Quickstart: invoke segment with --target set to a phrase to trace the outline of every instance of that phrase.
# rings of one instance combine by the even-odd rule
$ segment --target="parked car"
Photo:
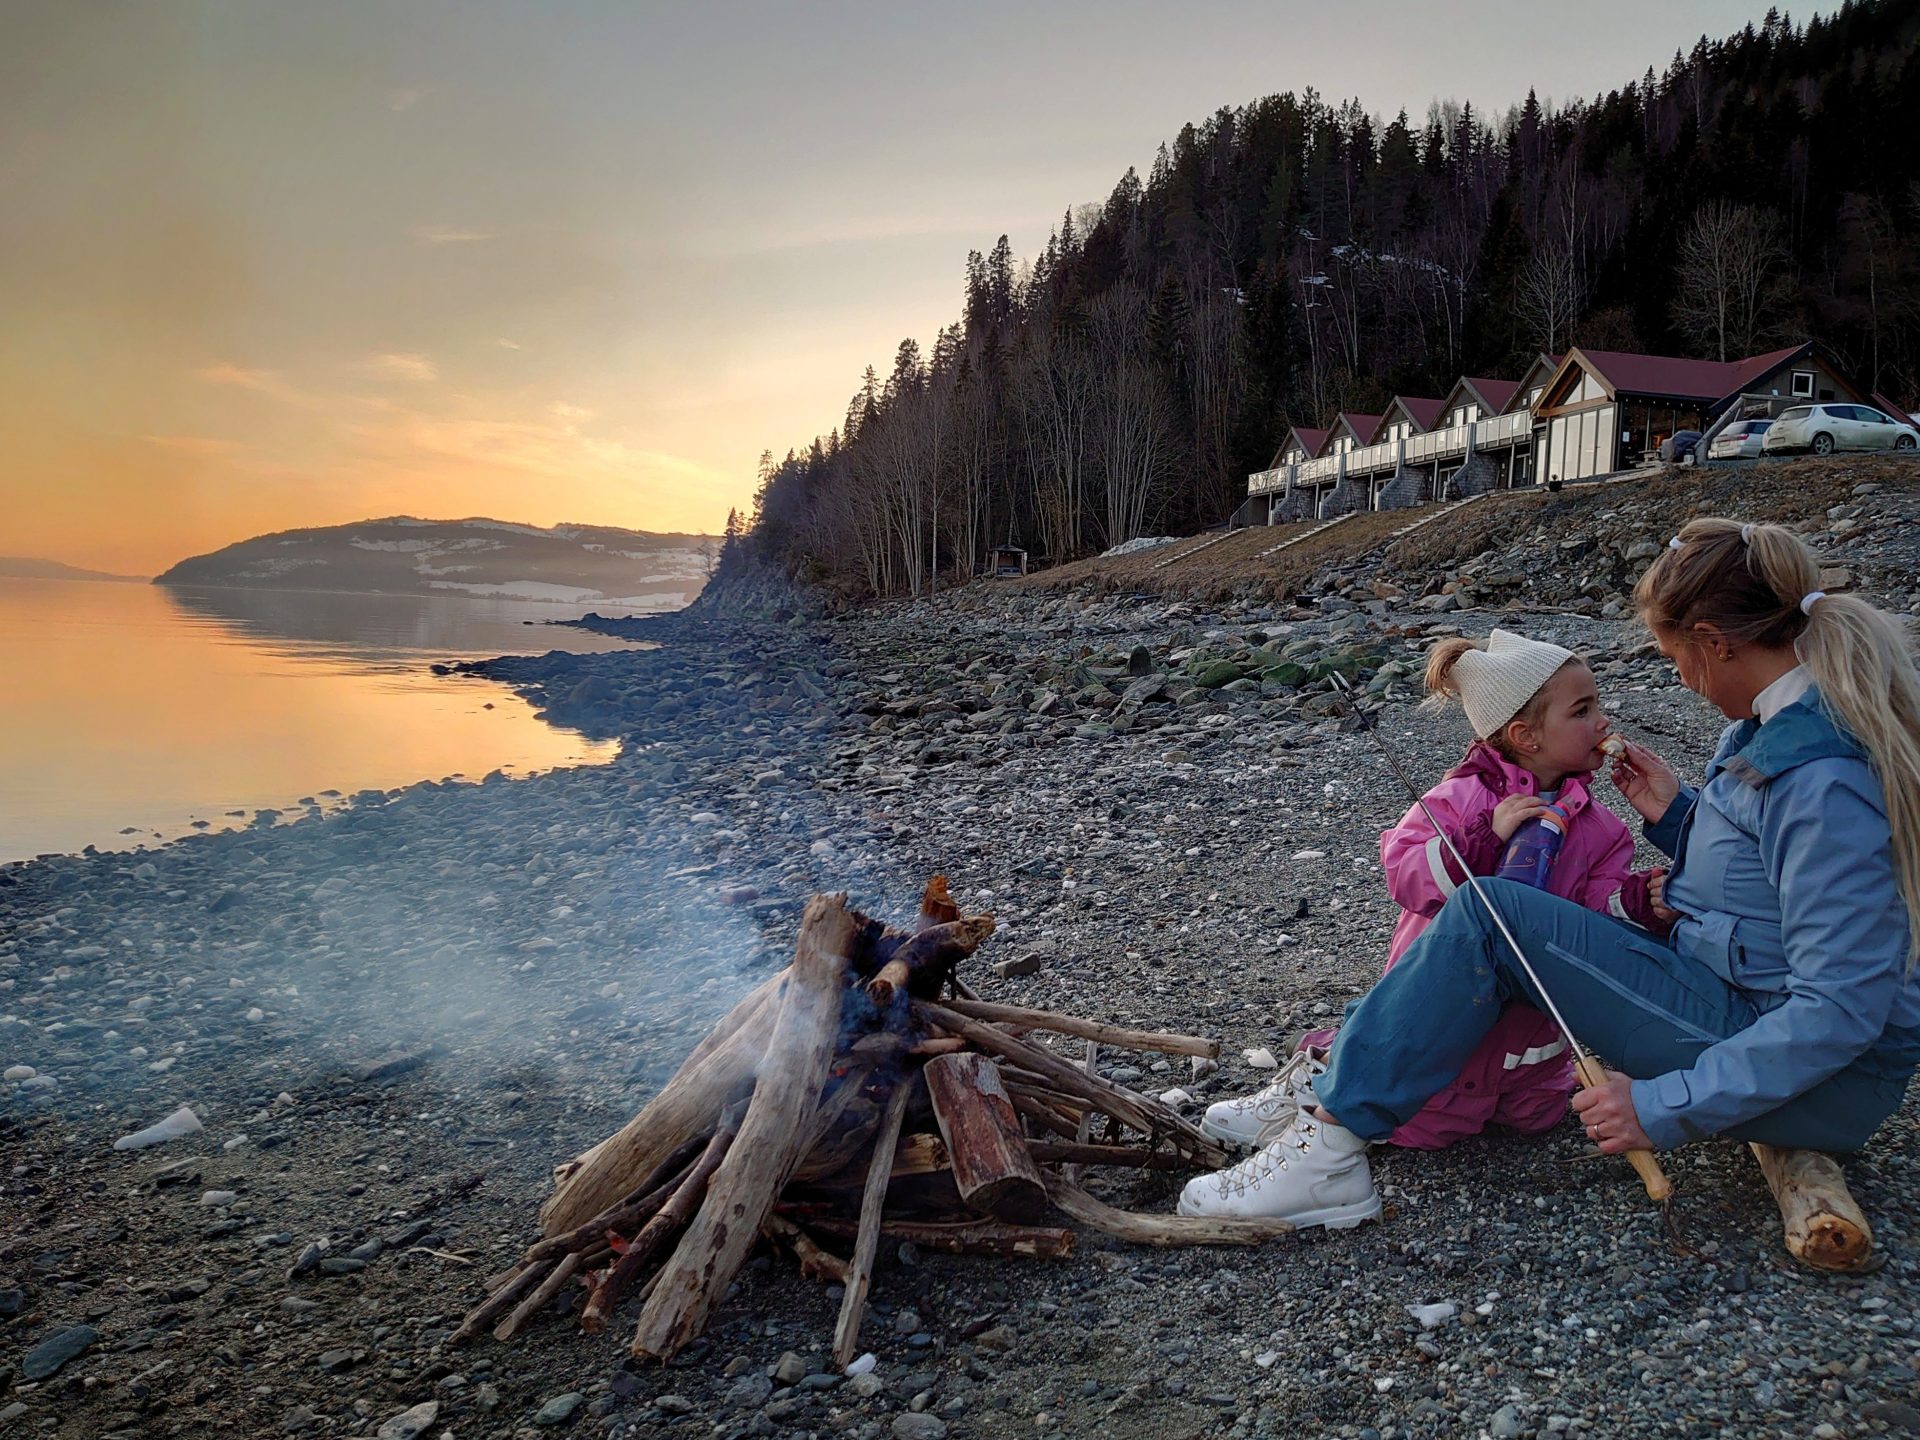
[[[1800,451],[1822,456],[1845,450],[1894,450],[1911,453],[1920,447],[1920,430],[1913,423],[1894,418],[1869,405],[1827,403],[1792,407],[1778,416],[1763,438],[1762,451],[1768,455]]]
[[[1769,418],[1731,422],[1715,435],[1709,446],[1708,459],[1731,459],[1754,458],[1761,454],[1763,437],[1773,423]]]
[[[1680,430],[1661,442],[1658,451],[1660,460],[1671,463],[1680,463],[1693,456],[1702,433],[1695,430]]]

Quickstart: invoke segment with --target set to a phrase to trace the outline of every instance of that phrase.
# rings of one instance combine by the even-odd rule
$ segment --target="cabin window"
[[[1796,398],[1812,398],[1815,392],[1815,373],[1810,371],[1793,371],[1791,377],[1791,395]]]

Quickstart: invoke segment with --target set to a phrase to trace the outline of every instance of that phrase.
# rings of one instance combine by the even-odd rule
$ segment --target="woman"
[[[1684,682],[1730,718],[1702,787],[1685,787],[1657,756],[1634,745],[1611,777],[1646,822],[1646,837],[1674,859],[1664,903],[1682,915],[1666,940],[1527,886],[1488,879],[1454,893],[1431,926],[1357,1006],[1335,1040],[1327,1070],[1268,1142],[1243,1163],[1189,1182],[1179,1202],[1182,1214],[1286,1217],[1299,1226],[1349,1227],[1381,1213],[1364,1153],[1452,1080],[1508,999],[1539,1000],[1486,909],[1496,906],[1579,1038],[1622,1071],[1572,1102],[1588,1134],[1605,1152],[1668,1148],[1713,1135],[1830,1152],[1858,1149],[1901,1101],[1920,1047],[1920,681],[1900,626],[1860,598],[1819,592],[1817,562],[1796,536],[1776,526],[1692,520],[1643,576],[1634,595],[1641,615]]]

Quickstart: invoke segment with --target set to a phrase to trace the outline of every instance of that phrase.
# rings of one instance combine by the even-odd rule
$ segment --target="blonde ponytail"
[[[1684,635],[1700,622],[1715,625],[1734,645],[1790,646],[1817,686],[1828,716],[1862,746],[1881,787],[1891,835],[1892,860],[1909,923],[1908,968],[1920,959],[1920,681],[1904,623],[1854,595],[1820,593],[1818,562],[1799,537],[1781,527],[1704,517],[1691,521],[1680,532],[1677,546],[1657,557],[1634,592],[1643,619],[1654,628]]]
[[[1811,604],[1808,622],[1794,649],[1816,683],[1829,714],[1861,744],[1881,785],[1890,828],[1894,865],[1909,916],[1909,967],[1920,959],[1920,684],[1906,634],[1896,620],[1853,594],[1826,595]]]
[[[1424,686],[1432,702],[1439,702],[1459,696],[1459,683],[1452,673],[1460,659],[1469,651],[1482,648],[1464,637],[1452,636],[1441,640],[1430,650],[1424,675]]]

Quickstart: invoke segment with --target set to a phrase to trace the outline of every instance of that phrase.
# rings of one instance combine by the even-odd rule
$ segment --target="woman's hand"
[[[1572,1108],[1584,1125],[1588,1136],[1606,1154],[1618,1154],[1633,1150],[1651,1150],[1653,1146],[1640,1124],[1631,1096],[1631,1082],[1628,1077],[1609,1071],[1605,1084],[1578,1091],[1572,1098]]]
[[[1654,753],[1629,740],[1625,759],[1615,761],[1610,773],[1612,781],[1638,813],[1648,822],[1658,822],[1679,792],[1679,781],[1674,771]]]
[[[1490,823],[1492,830],[1503,843],[1510,840],[1519,827],[1529,818],[1546,812],[1549,807],[1537,794],[1513,794],[1500,801],[1493,811]]]

